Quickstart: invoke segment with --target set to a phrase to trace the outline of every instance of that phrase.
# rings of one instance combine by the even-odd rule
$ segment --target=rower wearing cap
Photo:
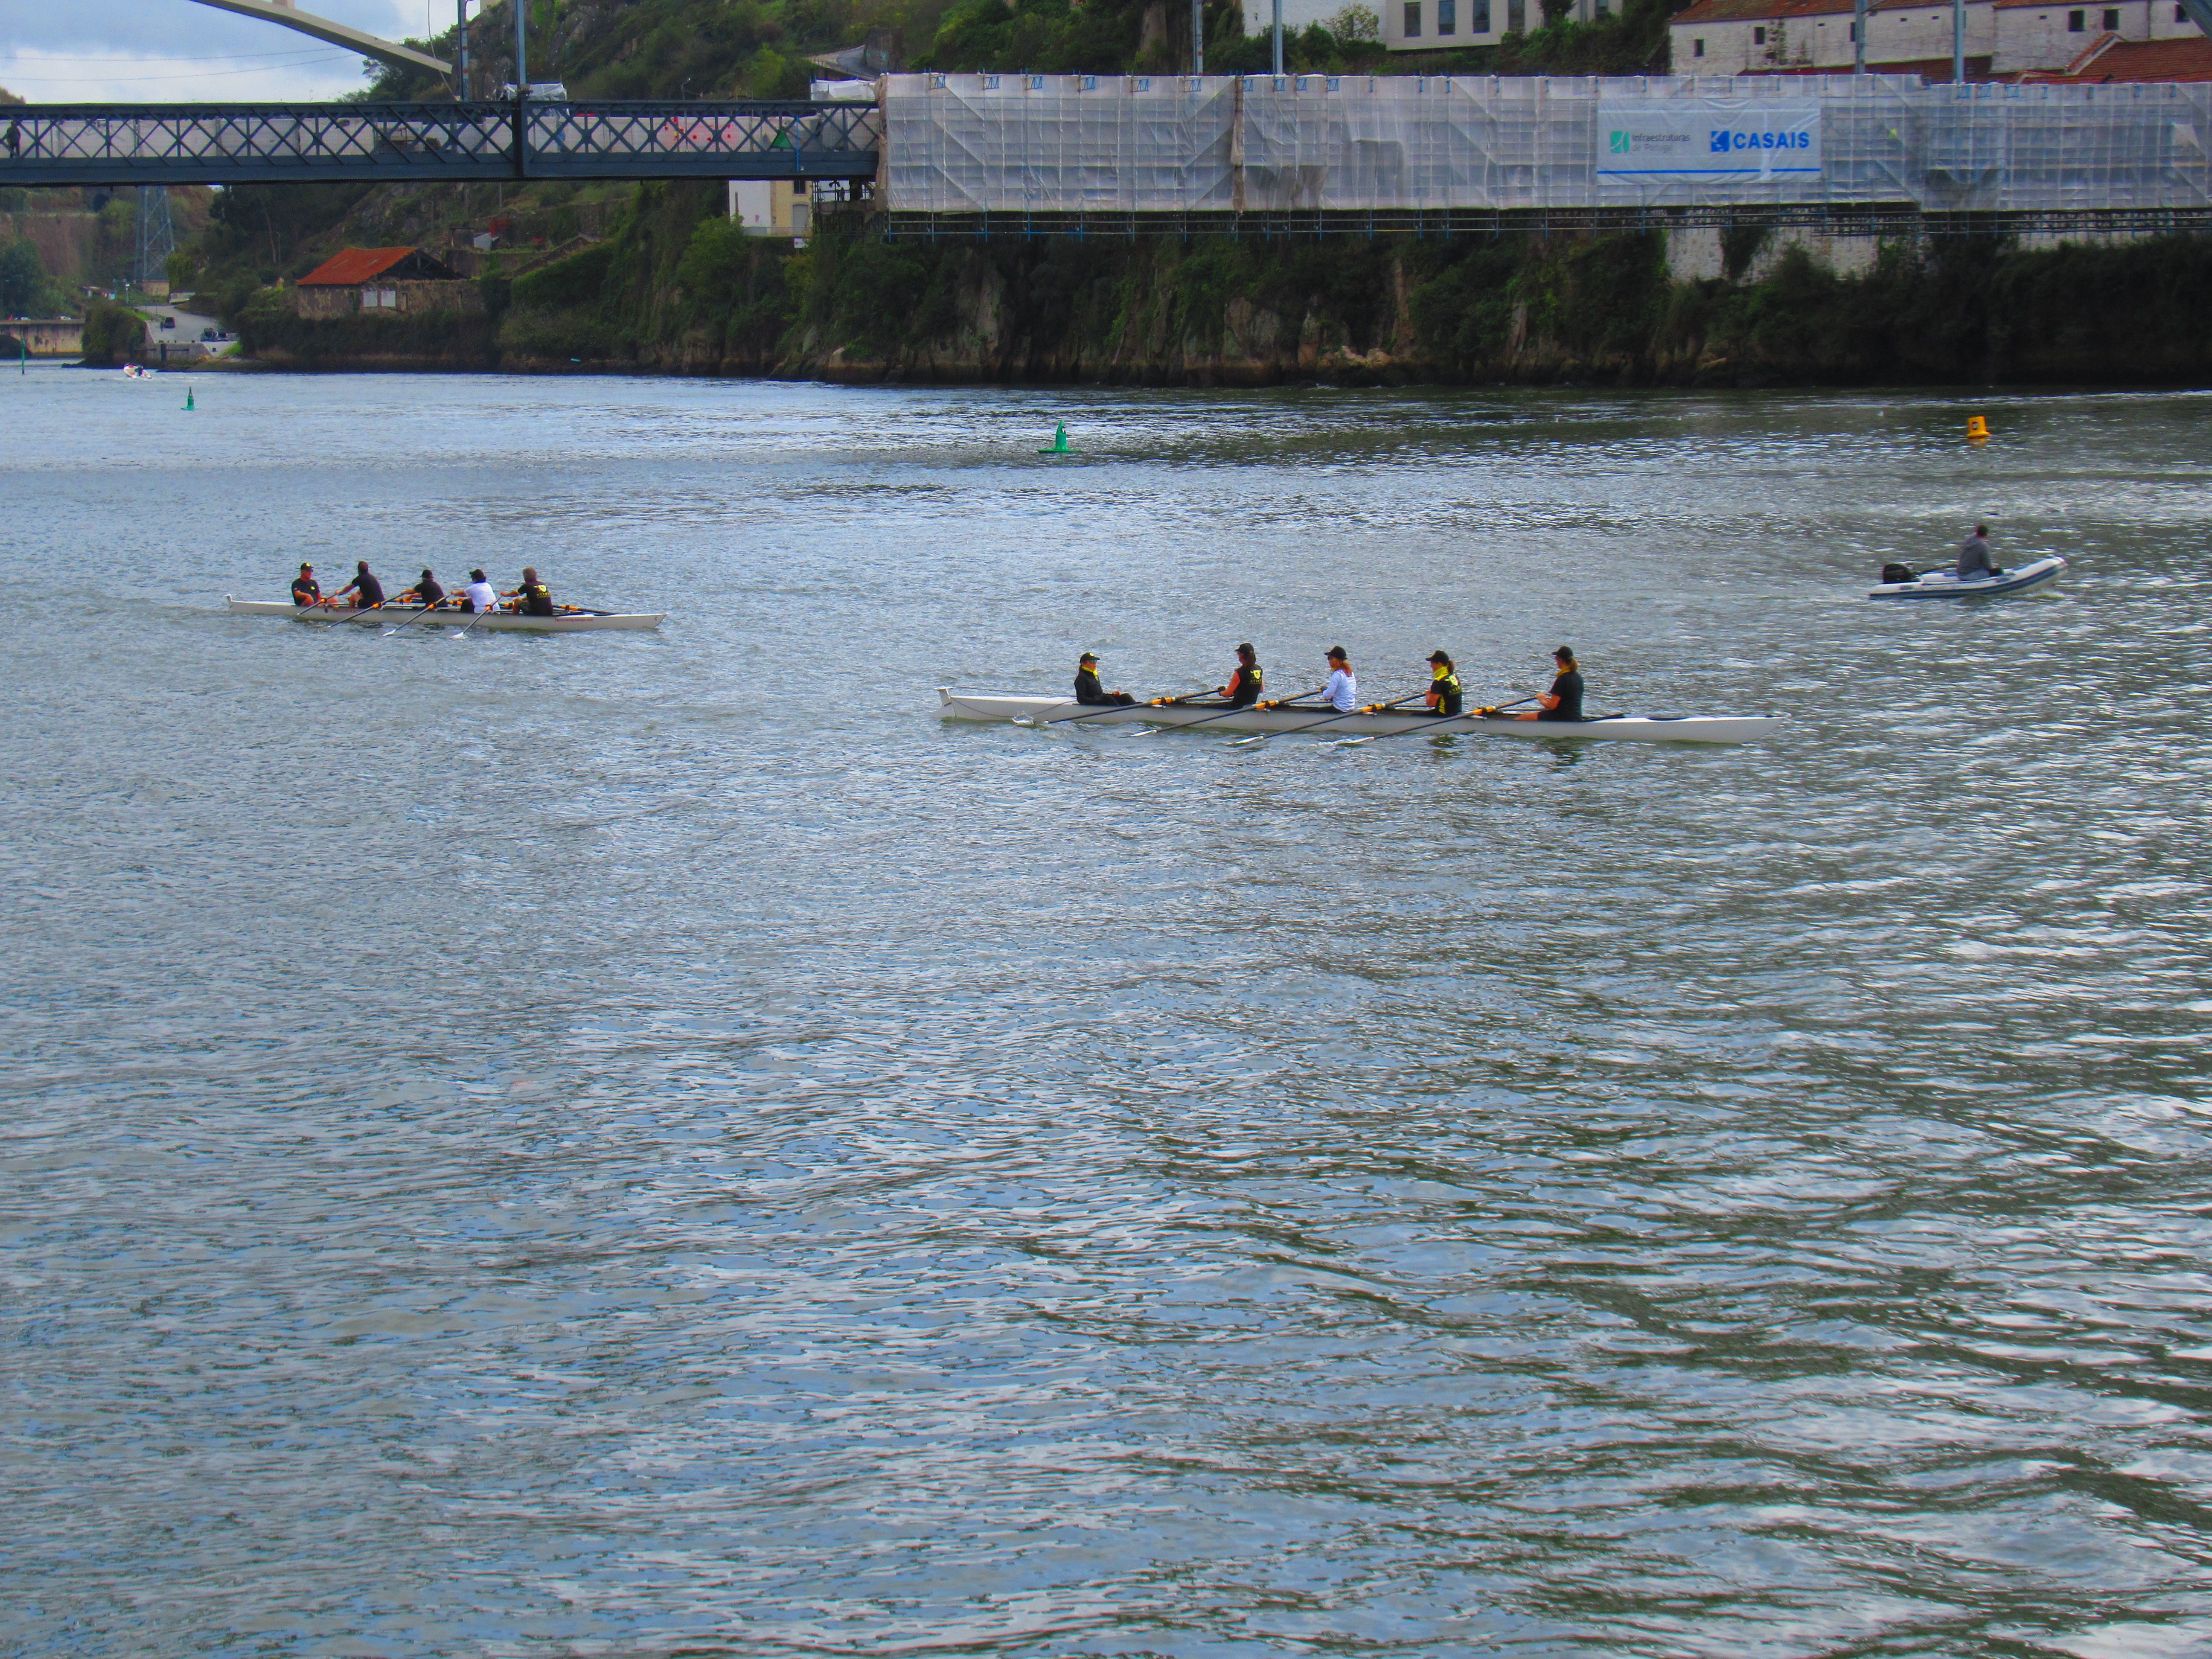
[[[1512,719],[1525,721],[1582,722],[1584,686],[1573,649],[1563,645],[1553,653],[1558,670],[1549,691],[1535,697],[1540,710],[1511,715]],[[1478,711],[1486,715],[1499,712],[1494,708]]]
[[[499,596],[482,568],[472,568],[470,573],[470,581],[462,596],[469,610],[475,614],[482,614],[498,609]]]
[[[1432,653],[1428,659],[1432,670],[1432,679],[1425,699],[1425,706],[1430,712],[1440,717],[1449,718],[1460,716],[1462,707],[1462,690],[1451,659],[1447,653],[1440,649]]]
[[[1079,669],[1074,682],[1075,696],[1079,704],[1091,706],[1133,706],[1138,701],[1133,696],[1121,692],[1108,692],[1103,687],[1097,674],[1098,657],[1086,651],[1079,658]]]
[[[446,591],[435,580],[432,569],[424,568],[418,582],[398,596],[401,602],[410,602],[427,609],[434,607],[446,598]]]
[[[1340,646],[1330,649],[1326,657],[1330,670],[1329,678],[1321,694],[1325,702],[1340,713],[1351,714],[1357,709],[1358,681],[1344,648]]]
[[[524,567],[520,586],[505,596],[516,601],[512,608],[519,613],[536,617],[553,617],[558,613],[550,598],[549,588],[541,581],[534,567]]]
[[[1213,695],[1224,700],[1230,708],[1244,708],[1257,701],[1264,689],[1264,676],[1254,647],[1248,642],[1237,647],[1238,665],[1225,685],[1216,689]]]
[[[333,597],[333,603],[343,601],[348,594],[358,594],[354,602],[356,608],[367,610],[381,606],[385,602],[385,595],[379,580],[371,572],[365,560],[357,562],[357,573],[356,578]]]
[[[295,606],[307,607],[321,604],[321,595],[311,563],[303,562],[300,567],[300,573],[291,585],[291,597]]]

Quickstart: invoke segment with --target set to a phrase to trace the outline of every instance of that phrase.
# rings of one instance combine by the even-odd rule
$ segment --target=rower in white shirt
[[[1324,702],[1340,713],[1352,713],[1357,708],[1358,685],[1356,677],[1342,647],[1330,648],[1326,656],[1331,672],[1322,695]]]
[[[462,592],[471,612],[475,614],[483,614],[498,609],[500,598],[481,568],[470,571],[471,581]]]

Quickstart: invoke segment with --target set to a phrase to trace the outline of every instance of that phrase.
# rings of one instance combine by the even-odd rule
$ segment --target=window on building
[[[1526,0],[1507,0],[1506,16],[1506,28],[1509,33],[1526,33]]]
[[[1403,15],[1404,22],[1403,32],[1407,38],[1418,38],[1421,33],[1421,6],[1419,0],[1407,0]]]
[[[1490,0],[1474,0],[1471,8],[1470,21],[1471,33],[1479,35],[1489,33],[1492,28],[1492,18]]]
[[[2187,19],[2185,9],[2180,4],[2177,3],[2174,8],[2174,23],[2180,24],[2185,22]]]
[[[1705,44],[1702,39],[1694,39],[1692,42],[1693,52],[1693,58],[1701,58],[1705,56]]]
[[[2120,27],[2120,11],[2116,9],[2107,9],[2103,11],[2103,28],[2108,32],[2117,32]]]
[[[2072,10],[2068,13],[2068,30],[2071,33],[2081,33],[2086,31],[2086,13],[2081,10]]]
[[[1439,36],[1456,34],[1456,12],[1457,0],[1437,0],[1437,31]]]
[[[1763,27],[1755,27],[1753,30],[1753,46],[1764,46],[1766,41],[1767,30]]]

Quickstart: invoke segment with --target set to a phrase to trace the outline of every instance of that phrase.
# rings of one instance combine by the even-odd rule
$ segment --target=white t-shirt
[[[496,609],[498,598],[495,588],[487,581],[477,581],[468,584],[464,592],[472,611],[480,614]]]
[[[1358,690],[1356,676],[1347,669],[1339,668],[1332,672],[1323,692],[1323,699],[1340,713],[1352,712],[1356,708]]]

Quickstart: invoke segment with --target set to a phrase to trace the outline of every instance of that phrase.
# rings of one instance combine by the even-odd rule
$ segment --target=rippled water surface
[[[1111,1654],[2163,1655],[2212,1651],[2212,1358],[2205,1072],[2212,398],[2157,396],[1024,393],[567,380],[223,377],[145,383],[52,368],[0,378],[5,1085],[3,1645],[24,1655]],[[1059,690],[1085,647],[1139,692],[1218,684],[1245,638],[1291,692],[1342,641],[1371,695],[1410,690],[1439,644],[1486,701],[1537,683],[1553,644],[1579,648],[1601,709],[1789,714],[1779,739],[1736,750],[1420,738],[1376,744],[939,724],[935,687]],[[544,570],[562,598],[671,613],[657,635],[383,635],[226,615],[224,594],[278,598],[301,556],[320,568]],[[2075,562],[2056,592],[1977,607],[1881,607],[1861,597],[1885,558],[1932,559],[1981,514],[2008,561],[2049,549]],[[1079,453],[1035,457],[1063,418]]]

